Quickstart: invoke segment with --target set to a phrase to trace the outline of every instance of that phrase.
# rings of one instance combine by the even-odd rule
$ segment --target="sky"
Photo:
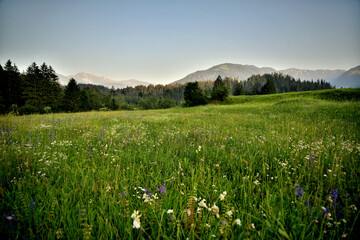
[[[252,0],[246,1],[236,0],[165,0],[161,1],[153,0],[113,0],[96,1],[88,0],[0,0],[0,63],[2,67],[9,58],[22,72],[32,63],[51,65],[57,73],[68,75],[85,72],[118,80],[135,79],[148,82],[165,84],[178,80],[195,71],[207,69],[215,65],[226,63],[248,64],[260,67],[272,67],[278,70],[290,68],[313,69],[348,69],[360,65],[360,0],[271,0]]]

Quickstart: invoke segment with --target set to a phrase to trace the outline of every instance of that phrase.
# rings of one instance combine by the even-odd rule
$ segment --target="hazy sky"
[[[57,72],[65,75],[86,72],[117,80],[134,79],[156,83],[168,83],[179,79],[194,71],[204,69],[226,62],[273,67],[278,70],[292,67],[311,69],[347,69],[360,65],[360,0],[294,0],[274,1],[266,0],[232,1],[220,0],[214,1],[186,0],[106,1],[42,0],[0,0],[0,62],[2,66],[9,59],[16,63],[20,70],[24,70],[33,62],[40,64],[44,62],[53,67]]]

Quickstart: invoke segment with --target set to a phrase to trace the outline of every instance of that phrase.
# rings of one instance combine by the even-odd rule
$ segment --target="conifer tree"
[[[72,111],[70,112],[78,111],[80,110],[81,102],[81,90],[75,79],[71,78],[65,88],[64,93],[64,109],[67,111]]]
[[[224,101],[229,95],[229,89],[225,84],[225,83],[222,79],[220,75],[219,75],[216,80],[215,79],[213,90],[212,88],[211,96],[212,100],[219,101]]]
[[[188,106],[194,106],[207,104],[208,101],[202,89],[199,87],[198,82],[188,82],[184,90],[184,96],[185,104]]]
[[[261,94],[273,94],[277,92],[276,89],[275,82],[272,80],[268,80],[265,85],[261,88]]]

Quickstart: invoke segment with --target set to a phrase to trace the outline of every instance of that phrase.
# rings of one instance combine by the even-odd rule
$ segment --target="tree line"
[[[126,110],[139,109],[152,109],[167,108],[179,105],[185,101],[185,105],[190,106],[194,104],[188,102],[189,92],[184,92],[187,87],[192,94],[198,95],[201,105],[210,101],[224,101],[230,94],[235,95],[246,95],[304,91],[334,88],[331,85],[323,80],[311,81],[304,81],[296,80],[290,76],[279,73],[266,74],[262,75],[253,75],[246,80],[240,81],[236,78],[226,77],[223,80],[220,75],[215,81],[210,80],[196,83],[192,83],[182,84],[178,83],[165,85],[160,84],[156,85],[129,87],[121,89],[109,88],[100,85],[84,84],[78,84],[75,79],[71,79],[66,86],[61,86],[55,71],[52,67],[44,63],[40,66],[33,62],[24,72],[20,73],[16,65],[9,60],[3,66],[0,65],[0,114],[11,112],[22,114],[56,112],[70,112],[100,110],[113,110],[122,109]]]

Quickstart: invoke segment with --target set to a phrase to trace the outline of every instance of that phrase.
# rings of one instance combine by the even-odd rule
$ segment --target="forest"
[[[129,87],[121,89],[109,88],[98,85],[76,83],[76,79],[70,79],[67,85],[63,86],[59,83],[57,74],[53,68],[45,63],[38,65],[34,62],[25,71],[21,73],[15,64],[9,60],[2,66],[0,65],[0,114],[13,113],[21,115],[35,113],[75,112],[97,110],[116,110],[120,109],[124,110],[143,109],[161,109],[173,107],[184,103],[184,90],[187,84],[180,84],[176,83],[165,85],[158,84],[156,85]],[[227,87],[231,95],[251,95],[275,93],[292,92],[316,90],[334,88],[329,83],[324,80],[310,81],[295,80],[293,77],[279,73],[271,73],[273,74],[254,75],[245,80],[240,80],[228,77],[219,78]],[[211,97],[215,79],[211,80],[199,82],[198,87],[203,90],[204,94],[210,99]]]

